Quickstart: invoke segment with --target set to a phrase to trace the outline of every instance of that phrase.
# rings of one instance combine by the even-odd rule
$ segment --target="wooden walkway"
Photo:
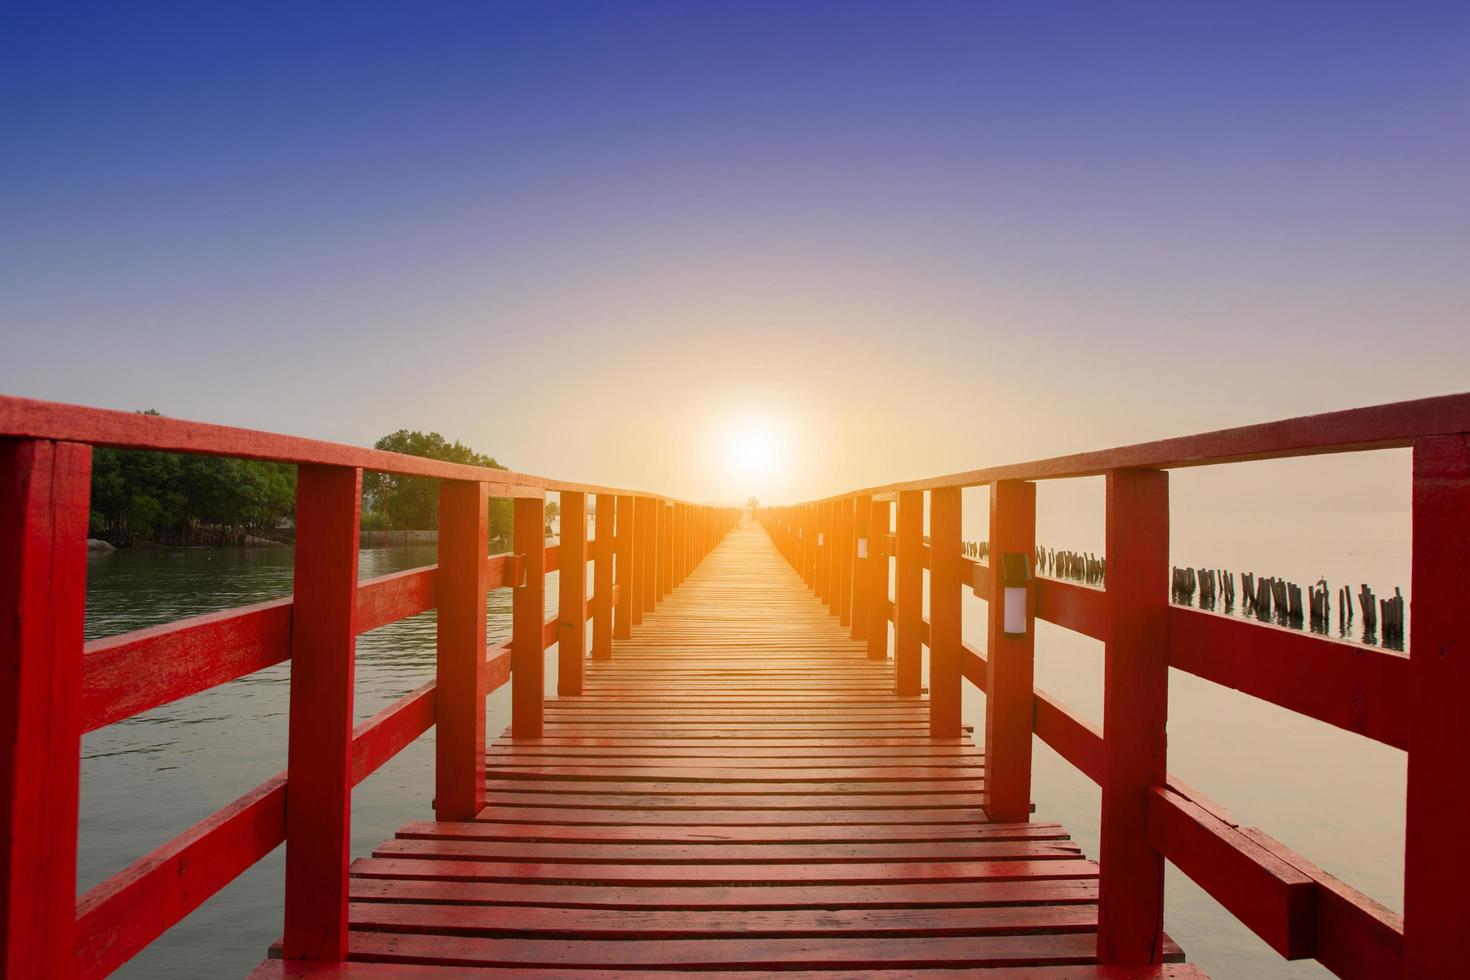
[[[1194,967],[1102,968],[1094,966],[1097,871],[1056,823],[992,824],[980,808],[985,760],[971,739],[930,739],[925,699],[895,697],[889,662],[868,660],[752,521],[734,530],[608,660],[589,663],[585,695],[547,700],[545,737],[530,742],[502,736],[487,749],[488,806],[474,823],[411,823],[351,869],[351,963],[314,965],[268,960],[256,977],[560,976],[729,975],[947,977],[994,967],[996,977],[1202,977]]]

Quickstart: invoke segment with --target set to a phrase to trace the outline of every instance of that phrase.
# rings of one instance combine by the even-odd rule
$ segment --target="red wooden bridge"
[[[1172,861],[1285,958],[1314,958],[1342,977],[1438,977],[1462,974],[1459,934],[1470,917],[1469,861],[1441,832],[1470,822],[1463,706],[1470,694],[1470,644],[1459,577],[1470,539],[1470,394],[1299,419],[876,488],[761,513],[757,523],[728,508],[236,429],[0,397],[0,949],[5,977],[105,976],[281,843],[287,846],[282,940],[257,977],[750,975],[875,976],[1181,977],[1202,976],[1163,934],[1163,861]],[[1413,605],[1408,655],[1168,604],[1169,468],[1389,447],[1413,448]],[[91,448],[94,444],[298,463],[295,592],[290,598],[83,643]],[[1383,908],[1168,774],[1164,749],[1171,666],[1408,753],[1405,915]],[[289,659],[289,745],[285,771],[78,898],[75,889],[80,735]],[[1033,553],[1036,479],[1106,477],[1107,589],[1043,579],[1029,583],[1024,629],[993,616],[983,652],[961,642],[960,607],[965,588],[1000,609],[1001,571],[963,556],[960,488],[989,486],[991,554]],[[439,563],[363,582],[356,573],[362,472],[369,469],[440,480]],[[355,862],[349,851],[352,788],[431,726],[437,731],[433,812]],[[437,679],[354,727],[352,658],[358,633],[437,608]],[[1102,728],[1032,687],[1035,617],[1102,640],[1106,649]],[[1102,787],[1101,853],[1089,861],[1058,826],[1031,820],[1031,739],[1040,738]],[[488,554],[489,496],[514,497],[514,551]],[[513,639],[486,644],[486,592],[513,589]],[[972,739],[958,709],[966,680],[987,692],[984,733]],[[486,694],[511,684],[512,727],[487,740]],[[564,536],[550,548],[543,539],[545,494],[559,493]],[[557,615],[545,622],[545,574],[559,568]],[[545,651],[556,646],[557,697],[545,698]],[[594,534],[586,535],[588,495],[596,495]]]

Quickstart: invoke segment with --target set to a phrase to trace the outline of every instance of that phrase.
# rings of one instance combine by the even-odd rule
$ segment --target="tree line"
[[[239,544],[247,535],[285,541],[294,537],[295,465],[230,458],[98,447],[93,456],[90,535],[121,547],[146,542],[175,546]],[[366,472],[363,481],[362,527],[366,530],[436,529],[438,516],[438,480]],[[378,439],[374,448],[445,461],[504,469],[494,458],[437,434],[403,429]],[[490,537],[510,540],[513,503],[507,498],[491,498],[489,506]]]

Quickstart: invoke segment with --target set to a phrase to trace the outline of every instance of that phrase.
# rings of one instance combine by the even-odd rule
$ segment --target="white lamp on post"
[[[1001,557],[1001,570],[1003,593],[1003,637],[1013,639],[1024,639],[1027,635],[1029,593],[1032,574],[1029,556],[1022,553],[1004,553]]]

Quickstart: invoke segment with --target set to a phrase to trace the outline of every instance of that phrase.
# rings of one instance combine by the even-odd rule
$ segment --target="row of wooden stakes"
[[[1302,587],[1281,578],[1257,577],[1252,573],[1240,573],[1242,611],[1263,621],[1274,620],[1280,624],[1300,629],[1309,624],[1314,631],[1326,633],[1331,625],[1331,590],[1324,578],[1308,588],[1304,607]],[[1227,613],[1234,609],[1236,600],[1235,577],[1231,571],[1177,566],[1172,568],[1171,597],[1175,603],[1193,605],[1197,593],[1200,608],[1213,609],[1222,602]],[[1385,644],[1402,647],[1405,627],[1405,602],[1400,589],[1396,587],[1394,597],[1378,599],[1364,583],[1356,596],[1366,641],[1376,642],[1380,626]],[[1336,590],[1339,632],[1344,636],[1354,623],[1353,596],[1348,586]]]

